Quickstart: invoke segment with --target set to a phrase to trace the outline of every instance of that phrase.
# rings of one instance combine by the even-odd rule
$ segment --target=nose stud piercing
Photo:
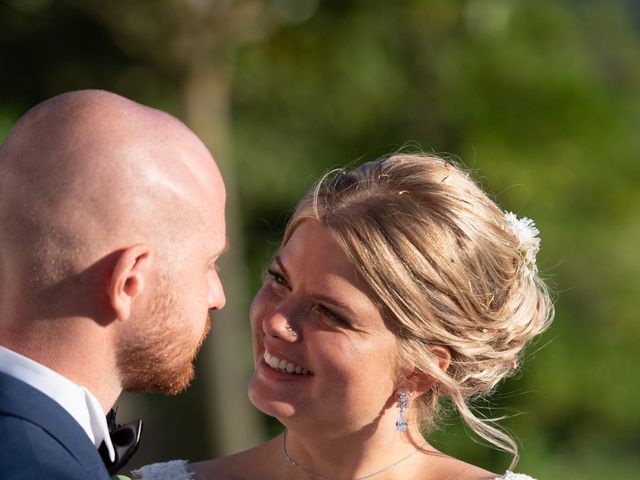
[[[286,330],[294,336],[297,336],[297,332],[294,331],[292,327],[288,324],[285,327]]]

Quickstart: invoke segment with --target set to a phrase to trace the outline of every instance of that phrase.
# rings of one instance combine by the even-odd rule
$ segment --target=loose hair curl
[[[288,241],[296,227],[306,219],[312,219],[327,227],[374,293],[374,299],[398,340],[399,365],[414,367],[435,379],[433,387],[416,400],[418,419],[425,428],[432,426],[441,398],[449,399],[467,426],[480,437],[496,447],[512,454],[512,468],[519,459],[517,443],[491,419],[477,416],[469,405],[470,400],[489,395],[502,379],[513,373],[524,346],[549,325],[553,316],[553,308],[547,288],[537,274],[524,275],[517,238],[506,222],[504,212],[480,189],[462,168],[435,156],[398,154],[365,164],[353,170],[332,172],[320,180],[300,202],[285,231],[284,242]],[[441,370],[433,346],[446,346],[451,352],[451,364],[445,372]]]

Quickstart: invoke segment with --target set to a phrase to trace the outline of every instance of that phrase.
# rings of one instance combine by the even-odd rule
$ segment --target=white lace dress
[[[187,471],[186,466],[188,462],[183,460],[175,460],[164,463],[159,463],[145,466],[138,470],[132,471],[133,479],[152,480],[193,480],[195,476]],[[503,476],[498,477],[494,480],[536,480],[526,475],[507,471]]]

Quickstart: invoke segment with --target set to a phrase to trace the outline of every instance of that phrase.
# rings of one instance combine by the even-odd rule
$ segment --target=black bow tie
[[[115,451],[115,460],[111,461],[109,457],[109,453],[104,441],[100,446],[98,451],[110,475],[114,475],[126,464],[136,451],[139,445],[142,428],[142,420],[138,419],[123,425],[116,424],[116,410],[111,409],[106,417],[109,430],[109,434]]]

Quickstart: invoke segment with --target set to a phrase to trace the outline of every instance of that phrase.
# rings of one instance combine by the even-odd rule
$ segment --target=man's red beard
[[[189,386],[195,376],[194,361],[211,327],[211,319],[207,314],[202,333],[198,339],[193,338],[192,332],[187,329],[190,323],[184,312],[177,308],[176,297],[163,287],[145,313],[135,315],[139,320],[138,324],[128,329],[127,333],[121,336],[117,354],[117,364],[125,390],[173,395],[180,393]]]

